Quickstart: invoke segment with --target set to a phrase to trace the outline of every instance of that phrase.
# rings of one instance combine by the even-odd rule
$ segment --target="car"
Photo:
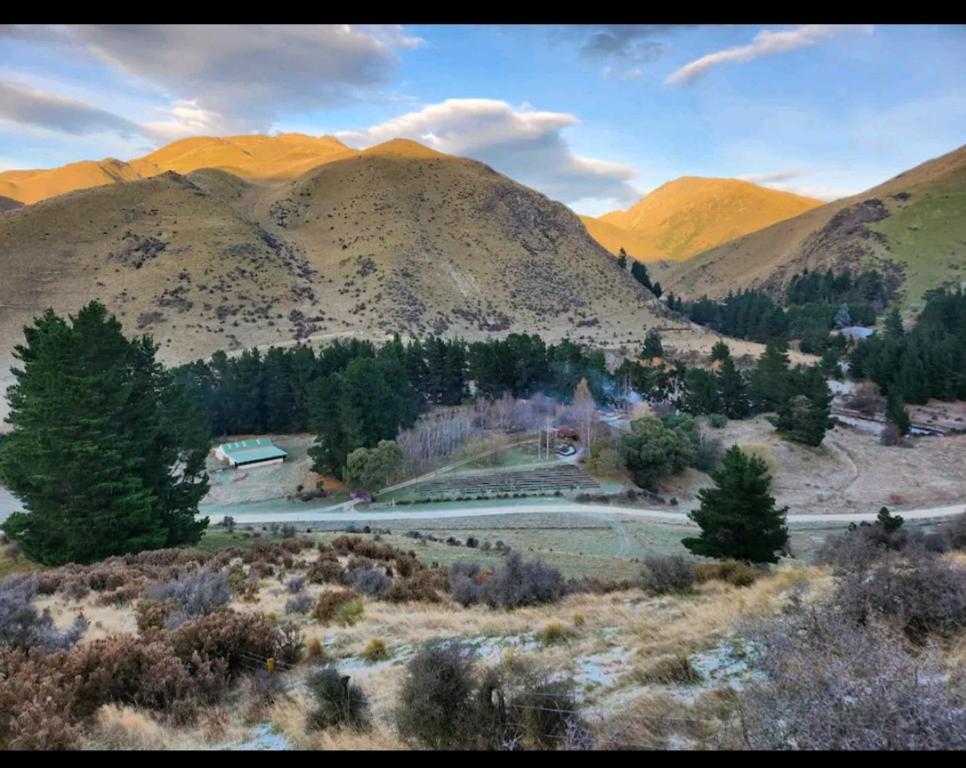
[[[577,452],[575,447],[572,445],[564,445],[556,448],[556,453],[561,456],[572,456]]]

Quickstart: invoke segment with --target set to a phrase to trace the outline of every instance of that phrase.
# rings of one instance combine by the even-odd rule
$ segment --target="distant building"
[[[215,455],[220,461],[225,461],[232,467],[247,467],[264,466],[282,463],[287,456],[286,452],[274,445],[270,438],[257,438],[242,441],[223,443],[216,448]]]
[[[844,336],[850,339],[859,340],[867,338],[875,333],[874,329],[860,326],[850,326],[841,329],[840,333]]]

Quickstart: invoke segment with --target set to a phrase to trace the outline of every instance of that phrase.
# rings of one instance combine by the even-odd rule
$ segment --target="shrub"
[[[291,594],[298,594],[303,590],[306,579],[304,576],[295,576],[288,581],[285,586],[287,592]]]
[[[232,594],[227,574],[206,569],[194,573],[185,575],[175,581],[155,584],[144,592],[145,599],[161,602],[169,599],[173,602],[174,608],[166,619],[166,625],[171,629],[185,622],[189,617],[205,615],[231,602]]]
[[[544,625],[538,633],[540,641],[545,644],[552,644],[566,640],[568,636],[567,630],[561,622],[557,621],[553,621]]]
[[[321,623],[326,624],[331,622],[336,618],[338,610],[341,606],[358,599],[358,595],[352,591],[347,589],[324,591],[319,597],[313,612],[313,617]]]
[[[22,551],[20,545],[15,542],[9,544],[6,548],[4,552],[4,557],[8,559],[15,559],[20,556]]]
[[[945,531],[948,537],[951,546],[957,549],[966,549],[966,514],[961,514],[945,527]]]
[[[313,660],[324,660],[326,657],[326,653],[321,641],[318,637],[314,637],[308,640],[306,647],[306,658]]]
[[[296,526],[290,524],[286,524],[281,527],[280,532],[283,538],[289,539],[295,536],[297,532]]]
[[[504,564],[497,569],[492,577],[483,587],[483,598],[490,607],[499,607],[510,609],[522,606],[556,602],[561,596],[563,585],[563,578],[559,571],[540,562],[525,562],[519,553],[511,552],[506,558]]]
[[[504,748],[520,746],[539,749],[557,749],[563,746],[586,749],[593,745],[589,730],[580,715],[575,686],[572,680],[557,679],[546,670],[521,668],[508,665],[501,686],[505,693],[507,715],[499,745]]]
[[[946,682],[935,653],[913,655],[904,636],[874,620],[862,626],[833,610],[821,607],[806,613],[791,614],[769,621],[748,633],[756,657],[755,665],[765,679],[749,687],[738,699],[748,747],[762,749],[869,750],[966,749],[966,701]]]
[[[353,601],[344,603],[339,606],[336,611],[337,622],[344,626],[351,626],[361,619],[364,611],[363,602],[360,598]]]
[[[0,650],[19,649],[26,651],[37,648],[47,651],[70,648],[79,640],[86,630],[89,622],[79,615],[70,629],[58,631],[48,610],[39,613],[31,603],[37,591],[37,577],[15,574],[0,582]]]
[[[849,571],[841,579],[834,600],[836,605],[854,620],[863,622],[878,618],[894,621],[912,639],[921,640],[930,632],[948,633],[966,626],[966,569],[916,547],[902,554],[890,554],[868,571]]]
[[[645,567],[642,572],[642,588],[653,594],[664,594],[690,591],[697,578],[694,562],[680,555],[670,555],[668,556],[648,556],[644,558]]]
[[[386,658],[388,655],[385,641],[378,637],[371,639],[363,651],[361,655],[363,659],[370,663]]]
[[[251,667],[252,659],[267,659],[277,656],[279,638],[276,628],[268,618],[261,614],[241,614],[230,611],[218,611],[190,621],[167,633],[167,637],[173,648],[175,655],[185,663],[190,664],[196,653],[201,658],[216,659],[224,662],[226,674],[233,676]]]
[[[449,588],[448,580],[445,572],[437,568],[427,568],[409,576],[397,579],[392,586],[383,596],[384,600],[392,602],[404,602],[417,601],[433,603],[438,603],[442,600],[440,593],[445,593]]]
[[[306,572],[306,577],[310,583],[340,583],[343,572],[343,568],[340,564],[334,552],[323,552],[321,556],[310,564]]]
[[[573,623],[575,627],[582,627],[585,623],[585,616],[580,613],[575,613],[572,618]]]
[[[396,725],[401,737],[433,749],[453,749],[464,748],[469,744],[474,727],[475,659],[456,642],[432,642],[423,646],[408,663],[395,712]]]
[[[737,587],[751,586],[762,572],[743,562],[734,560],[727,560],[719,563],[700,563],[695,566],[695,573],[698,581],[703,582],[711,580],[720,580]]]
[[[711,427],[715,429],[720,429],[726,426],[728,422],[728,418],[723,414],[709,414],[708,420]]]
[[[285,605],[285,613],[290,614],[294,613],[299,614],[306,614],[313,608],[314,601],[311,596],[303,594],[288,600]]]
[[[305,637],[300,627],[295,622],[287,621],[278,626],[276,630],[276,658],[284,664],[294,665],[301,659],[305,646]]]
[[[333,666],[328,666],[310,675],[306,682],[308,690],[315,704],[315,709],[309,714],[309,727],[321,729],[338,726],[346,726],[358,729],[367,728],[370,723],[370,717],[368,700],[361,687],[350,683],[350,677],[341,675]]]
[[[651,662],[640,674],[640,681],[644,683],[668,684],[688,684],[700,681],[700,674],[693,668],[687,655],[681,652],[659,657]]]
[[[360,568],[348,571],[346,579],[348,585],[357,592],[372,597],[381,597],[392,587],[392,580],[380,570],[369,568]]]

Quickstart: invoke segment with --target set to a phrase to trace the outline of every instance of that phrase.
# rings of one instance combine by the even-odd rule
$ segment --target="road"
[[[683,512],[593,504],[585,504],[563,500],[544,501],[536,499],[533,503],[509,501],[483,505],[461,503],[430,505],[423,507],[386,507],[378,510],[356,511],[351,503],[324,510],[296,508],[273,511],[251,509],[252,505],[202,508],[203,514],[209,515],[212,522],[218,522],[225,513],[233,516],[237,524],[265,523],[354,522],[362,523],[395,520],[427,520],[522,514],[581,514],[612,517],[617,516],[694,526]],[[877,513],[845,513],[841,514],[804,514],[790,515],[787,522],[790,527],[830,524],[837,527],[854,522],[874,522]],[[948,506],[902,511],[898,511],[906,521],[941,520],[966,513],[966,503]]]

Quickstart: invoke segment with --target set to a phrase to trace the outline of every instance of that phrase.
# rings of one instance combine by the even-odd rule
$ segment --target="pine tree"
[[[657,331],[652,329],[647,332],[641,353],[641,358],[648,360],[656,358],[663,358],[665,354],[661,337]]]
[[[774,498],[768,493],[770,480],[765,463],[760,458],[743,453],[737,446],[732,446],[725,454],[719,469],[710,473],[716,486],[699,491],[700,507],[688,516],[701,527],[701,534],[697,537],[687,538],[681,543],[694,554],[722,559],[730,558],[758,563],[775,563],[778,559],[775,553],[784,547],[788,538],[788,530],[785,524],[787,507],[776,508]]]
[[[730,358],[730,348],[727,343],[719,339],[713,346],[711,352],[711,361],[723,361],[728,358]]]
[[[772,421],[777,430],[788,438],[796,442],[815,447],[821,445],[825,434],[834,424],[831,418],[831,408],[832,394],[827,385],[824,375],[818,366],[813,366],[798,372],[798,391],[779,405],[776,416]]]
[[[790,392],[790,382],[789,359],[787,352],[787,343],[782,339],[772,339],[766,345],[765,350],[759,358],[749,380],[749,396],[752,407],[756,412],[774,411],[782,403],[788,399]]]
[[[627,255],[623,247],[619,249],[619,254],[617,260],[617,265],[622,271],[626,271],[627,267]]]
[[[29,558],[45,564],[87,563],[113,555],[198,542],[208,522],[195,520],[198,504],[209,488],[204,468],[209,439],[206,421],[174,378],[155,361],[157,348],[147,336],[129,341],[122,335],[120,323],[99,302],[92,302],[66,321],[50,310],[25,329],[26,345],[17,345],[14,355],[24,366],[13,370],[16,382],[8,391],[11,431],[0,448],[0,479],[23,503],[25,511],[12,514],[2,526],[5,533],[18,541]]]
[[[901,396],[897,393],[892,392],[888,396],[886,410],[886,416],[887,420],[895,425],[902,436],[908,435],[911,429],[911,421],[905,407],[905,404]]]
[[[732,358],[728,354],[723,360],[720,371],[717,376],[717,384],[719,399],[723,413],[730,419],[744,419],[750,414],[750,405],[747,394],[747,386],[743,375],[738,371]]]

